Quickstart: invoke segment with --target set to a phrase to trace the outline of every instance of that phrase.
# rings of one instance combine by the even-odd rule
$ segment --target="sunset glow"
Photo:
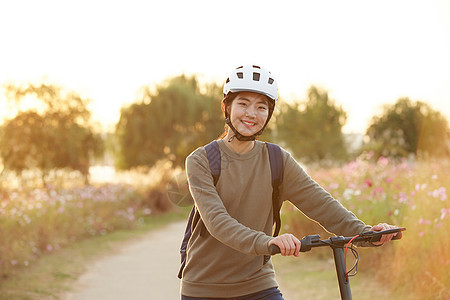
[[[8,1],[0,6],[0,30],[4,41],[0,50],[0,83],[38,81],[45,77],[51,81],[86,95],[93,100],[91,107],[94,119],[103,123],[105,129],[111,129],[118,119],[121,107],[135,101],[136,94],[140,86],[158,84],[166,78],[182,74],[197,74],[201,80],[221,83],[230,70],[240,64],[255,63],[265,66],[278,78],[281,99],[285,101],[304,100],[308,86],[315,85],[328,91],[330,96],[348,112],[346,132],[364,132],[370,118],[380,111],[380,104],[395,102],[400,96],[423,101],[450,118],[450,3],[446,0],[424,1],[381,1],[373,2],[351,1],[284,1],[277,3],[270,1],[229,1],[225,4],[212,1],[63,1],[24,1]],[[5,117],[6,107],[1,98],[0,117]]]

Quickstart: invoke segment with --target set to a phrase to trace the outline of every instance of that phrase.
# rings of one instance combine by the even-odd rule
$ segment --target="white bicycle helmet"
[[[224,96],[231,92],[238,92],[245,91],[256,92],[267,96],[276,102],[278,98],[278,93],[277,82],[272,75],[268,70],[258,66],[254,65],[245,65],[237,68],[230,74],[225,83],[223,90]]]

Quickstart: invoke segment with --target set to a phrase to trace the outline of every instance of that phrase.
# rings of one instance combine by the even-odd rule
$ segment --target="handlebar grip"
[[[311,250],[311,245],[310,241],[307,240],[307,238],[304,238],[300,240],[301,243],[300,252],[307,252]]]
[[[280,248],[276,245],[275,244],[271,244],[269,247],[269,251],[270,255],[273,255],[281,253],[281,252]],[[305,239],[302,239],[301,242],[300,252],[306,252],[311,250],[311,246],[308,246]]]
[[[370,242],[376,242],[380,241],[382,234],[378,234],[376,235],[370,239]],[[397,240],[402,238],[402,232],[400,231],[396,231],[398,232],[397,235],[392,238],[392,240]]]
[[[273,255],[281,253],[281,252],[280,248],[276,245],[275,244],[271,244],[269,247],[269,251],[270,255]]]

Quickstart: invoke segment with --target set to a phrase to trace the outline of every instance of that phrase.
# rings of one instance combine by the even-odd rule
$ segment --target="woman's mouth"
[[[254,122],[242,120],[242,124],[243,123],[247,126],[255,126],[256,123]]]

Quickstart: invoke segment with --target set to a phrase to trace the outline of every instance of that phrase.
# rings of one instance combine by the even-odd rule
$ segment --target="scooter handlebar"
[[[320,240],[320,235],[309,235],[300,240],[301,244],[300,252],[305,252],[310,251],[312,247],[331,246],[335,246],[344,245],[354,238],[352,237],[344,237],[340,236],[331,238],[327,240]],[[392,240],[397,240],[402,238],[402,234],[401,232],[407,229],[404,227],[387,230],[381,231],[369,231],[362,234],[353,240],[355,241],[353,242],[364,241],[376,242],[380,240],[382,235],[386,234],[399,233],[392,238]],[[280,249],[277,245],[271,244],[269,247],[269,251],[270,255],[273,255],[281,253]]]
[[[271,244],[269,247],[269,251],[270,255],[273,255],[281,253],[281,252],[280,248],[276,245],[275,244]]]

